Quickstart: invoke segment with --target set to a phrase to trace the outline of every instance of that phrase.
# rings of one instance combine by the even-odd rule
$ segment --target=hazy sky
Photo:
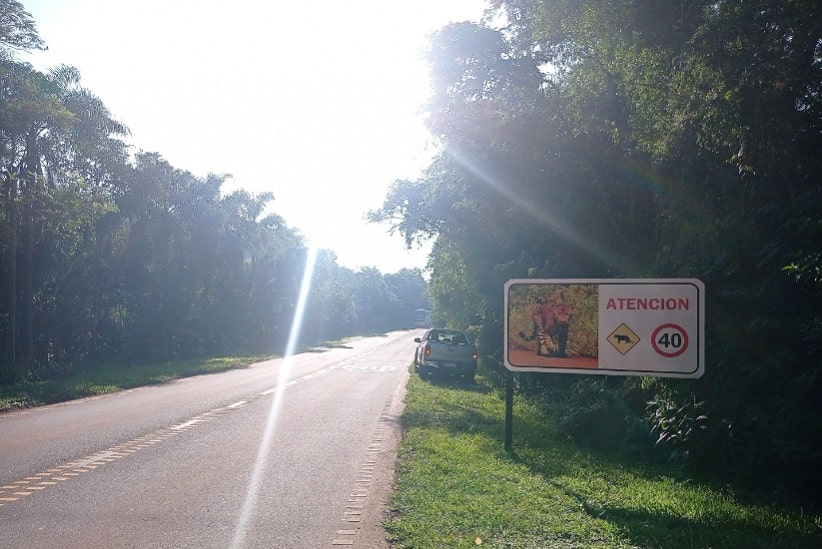
[[[389,185],[396,179],[416,177],[430,153],[430,139],[420,122],[419,109],[428,92],[426,70],[421,54],[427,34],[451,21],[478,20],[486,3],[482,0],[348,1],[280,2],[187,0],[21,0],[34,18],[50,52],[23,57],[44,69],[64,62],[79,68],[83,85],[100,97],[116,118],[130,127],[133,135],[127,140],[137,149],[158,152],[174,166],[204,176],[211,172],[234,175],[225,189],[243,188],[253,193],[272,192],[276,198],[271,209],[306,236],[311,245],[336,251],[339,264],[353,268],[373,265],[385,273],[424,265],[427,250],[405,250],[400,236],[389,237],[385,226],[365,224],[364,213],[381,205]]]

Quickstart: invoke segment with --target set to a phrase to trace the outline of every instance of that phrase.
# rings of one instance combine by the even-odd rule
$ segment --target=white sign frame
[[[505,367],[513,372],[527,372],[686,378],[700,378],[705,372],[705,286],[698,278],[676,278],[672,279],[512,279],[505,283],[504,357]],[[567,330],[567,352],[556,336],[543,333],[544,346],[540,346],[534,313],[551,314],[557,301],[573,308]],[[580,341],[585,339],[582,352],[575,348],[575,337]],[[533,325],[533,335],[522,329],[526,325]]]

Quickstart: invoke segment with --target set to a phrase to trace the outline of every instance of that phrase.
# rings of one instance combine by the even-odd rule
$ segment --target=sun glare
[[[242,509],[231,546],[233,548],[239,548],[244,546],[244,541],[254,514],[260,487],[264,478],[269,457],[273,444],[273,439],[285,396],[285,391],[291,372],[292,362],[298,343],[308,296],[312,283],[314,267],[316,262],[317,250],[311,247],[308,252],[296,308],[290,330],[284,358],[280,366],[273,398],[248,486]]]
[[[483,182],[508,200],[515,204],[528,214],[569,241],[573,242],[579,249],[584,250],[596,257],[600,258],[608,264],[618,269],[625,269],[622,261],[610,251],[601,248],[588,239],[581,235],[566,223],[548,216],[533,203],[525,199],[515,192],[511,188],[495,170],[474,159],[471,155],[463,153],[455,148],[449,148],[448,153],[462,166]]]
[[[139,4],[94,0],[28,0],[24,3],[34,16],[50,51],[30,55],[35,65],[51,67],[64,62],[80,69],[84,83],[132,132],[130,142],[138,149],[158,152],[173,165],[202,177],[210,173],[231,173],[230,190],[241,188],[253,193],[273,192],[273,209],[317,247],[334,250],[341,265],[348,267],[375,266],[387,273],[424,264],[426,252],[405,250],[401,238],[388,236],[386,227],[364,222],[365,212],[379,208],[393,180],[415,178],[430,158],[430,141],[419,112],[428,93],[427,70],[422,56],[429,33],[453,20],[479,19],[486,4],[483,0],[419,0],[410,4],[367,0],[355,2],[321,2],[308,12],[303,5],[288,2],[271,9],[249,0],[238,0],[230,5],[212,0],[145,0]]]

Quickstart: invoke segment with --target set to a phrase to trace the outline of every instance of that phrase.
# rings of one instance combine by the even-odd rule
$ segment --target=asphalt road
[[[194,377],[167,384],[0,415],[0,548],[102,548],[125,547],[156,548],[258,548],[387,547],[381,524],[390,492],[399,431],[398,421],[416,332],[397,332],[350,342],[343,347],[321,349],[220,374]]]

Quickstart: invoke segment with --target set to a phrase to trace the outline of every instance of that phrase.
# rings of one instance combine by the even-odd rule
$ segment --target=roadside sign
[[[704,327],[705,293],[704,285],[699,279],[513,279],[505,284],[505,326],[504,351],[505,367],[512,371],[697,378],[704,374]]]

